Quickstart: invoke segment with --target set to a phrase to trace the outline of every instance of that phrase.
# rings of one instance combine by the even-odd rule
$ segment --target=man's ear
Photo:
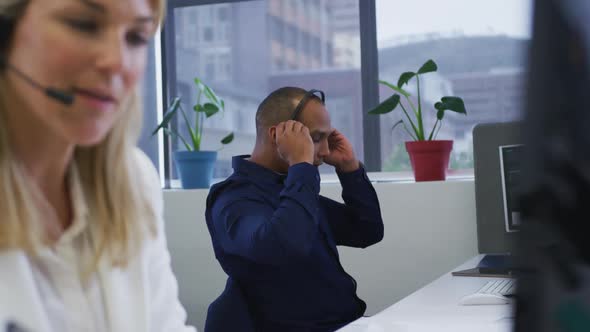
[[[267,133],[270,140],[274,145],[276,142],[276,126],[272,126],[268,128]]]

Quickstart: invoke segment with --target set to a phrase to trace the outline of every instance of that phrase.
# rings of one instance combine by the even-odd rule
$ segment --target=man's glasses
[[[300,114],[309,100],[313,97],[320,99],[321,103],[325,105],[325,95],[323,91],[315,89],[310,89],[312,90],[307,91],[296,107],[294,111],[291,119],[293,120],[297,120]]]

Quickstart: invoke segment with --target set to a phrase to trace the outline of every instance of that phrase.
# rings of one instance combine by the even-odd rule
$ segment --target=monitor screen
[[[523,153],[523,145],[506,145],[502,146],[499,146],[499,155],[501,174],[503,197],[505,231],[510,232],[518,231],[521,224],[521,212],[518,203],[518,194],[522,184],[521,177],[521,161]]]

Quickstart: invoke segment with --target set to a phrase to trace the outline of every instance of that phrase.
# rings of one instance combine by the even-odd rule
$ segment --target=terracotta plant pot
[[[453,141],[449,140],[435,140],[433,141],[415,141],[405,142],[406,149],[408,152],[413,170],[415,179],[416,182],[425,181],[442,181],[446,179],[446,173],[448,168],[450,153],[453,146]]]

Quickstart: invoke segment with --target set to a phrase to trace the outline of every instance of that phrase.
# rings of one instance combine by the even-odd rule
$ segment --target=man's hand
[[[335,167],[338,172],[351,172],[357,170],[360,166],[358,159],[356,157],[351,144],[347,138],[342,133],[335,129],[328,138],[330,153],[328,156],[324,158],[324,162]]]
[[[314,146],[308,128],[301,123],[293,120],[279,123],[276,127],[276,139],[277,149],[281,158],[287,162],[291,166],[303,162],[313,164],[314,160]]]

